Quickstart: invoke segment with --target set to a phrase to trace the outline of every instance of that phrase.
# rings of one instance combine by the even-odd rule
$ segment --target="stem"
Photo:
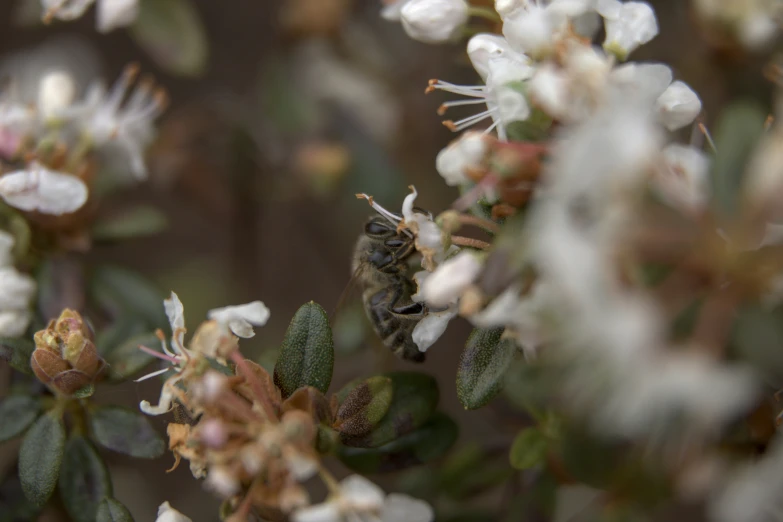
[[[340,487],[338,483],[334,477],[327,469],[322,466],[319,466],[319,475],[322,480],[327,487],[330,493],[336,495],[340,495]]]
[[[451,240],[452,244],[459,246],[463,246],[483,250],[487,250],[492,246],[488,243],[480,240],[460,236],[456,236],[452,235]]]
[[[494,222],[480,217],[467,214],[458,214],[458,220],[461,224],[468,225],[472,225],[483,229],[494,234],[499,232],[500,228],[498,224]]]
[[[231,353],[231,359],[236,365],[238,370],[242,375],[261,404],[268,421],[276,424],[278,420],[273,406],[268,396],[264,391],[260,382],[253,371],[248,366],[245,360],[237,349]]]

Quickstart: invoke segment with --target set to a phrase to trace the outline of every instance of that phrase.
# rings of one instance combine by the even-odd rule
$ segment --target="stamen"
[[[161,329],[157,329],[155,332],[156,337],[160,340],[163,352],[167,355],[174,357],[176,354],[170,350],[168,348],[165,335]]]
[[[106,109],[112,112],[116,112],[121,104],[122,100],[138,74],[140,69],[140,65],[133,63],[126,66],[121,76],[115,83],[105,105]]]
[[[454,127],[453,131],[460,131],[465,129],[490,117],[494,111],[490,109],[472,116],[463,119],[456,122],[452,122],[447,126],[445,121],[443,124],[450,128],[452,126]]]
[[[142,345],[139,345],[138,348],[142,351],[154,357],[170,362],[175,365],[179,363],[179,360],[173,356],[165,354]]]
[[[438,80],[431,80],[428,87],[425,90],[425,94],[430,93],[436,90],[439,90],[469,97],[482,98],[486,97],[487,88],[485,85],[469,86],[458,85]]]
[[[164,369],[156,371],[141,377],[138,379],[134,380],[134,382],[138,383],[158,376],[163,374],[173,369],[171,368],[164,368]]]
[[[444,103],[439,107],[437,111],[438,115],[443,116],[448,109],[452,107],[461,106],[480,104],[486,103],[485,99],[471,99],[469,100],[450,101]]]
[[[382,216],[388,219],[392,224],[397,225],[403,219],[395,214],[387,210],[380,205],[375,202],[372,196],[367,195],[362,193],[363,194],[356,194],[357,199],[366,199],[369,203],[372,208]]]
[[[714,153],[717,153],[717,148],[715,143],[709,131],[703,123],[699,123],[698,126],[699,130],[703,133],[707,141]]]

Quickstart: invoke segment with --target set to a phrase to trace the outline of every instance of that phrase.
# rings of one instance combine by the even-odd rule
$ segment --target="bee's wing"
[[[359,281],[360,281],[364,270],[366,270],[366,266],[360,263],[353,273],[342,292],[332,313],[329,321],[334,324],[334,320],[341,309],[350,296],[352,295],[354,291],[360,287]]]

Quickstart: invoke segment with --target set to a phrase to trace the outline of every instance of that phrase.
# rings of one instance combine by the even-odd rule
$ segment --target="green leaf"
[[[157,234],[167,229],[168,221],[166,216],[158,207],[146,206],[138,206],[118,213],[103,217],[94,224],[92,231],[92,237],[96,240],[117,240],[135,238]]]
[[[321,306],[311,301],[300,308],[294,316],[286,333],[274,371],[274,381],[285,399],[298,389],[305,386],[312,386],[325,394],[331,381],[334,362],[334,352],[332,335],[327,315]]]
[[[515,469],[524,470],[537,467],[544,463],[549,447],[549,442],[544,434],[536,428],[526,428],[519,433],[514,440],[510,450],[510,463]]]
[[[183,76],[199,76],[204,73],[208,60],[208,41],[202,21],[192,2],[187,0],[141,0],[138,17],[130,29],[132,35],[139,45],[145,49],[159,66],[170,73]]]
[[[391,404],[393,393],[393,383],[389,377],[380,376],[370,378],[354,387],[339,407],[336,416],[335,428],[342,433],[355,436],[364,435],[377,425],[386,414]]]
[[[94,272],[91,282],[91,291],[94,299],[115,316],[134,316],[144,319],[148,326],[154,328],[167,324],[163,306],[163,296],[159,289],[147,279],[135,272],[126,269],[113,266],[101,266]]]
[[[25,496],[37,506],[43,506],[52,494],[57,483],[65,444],[65,431],[62,420],[55,412],[49,412],[38,419],[28,431],[21,445],[19,456],[19,476]]]
[[[492,329],[475,329],[470,335],[460,358],[456,381],[458,398],[466,409],[477,409],[487,404],[501,391],[505,373],[517,352],[517,348],[512,340],[502,340],[503,327]]]
[[[110,325],[98,332],[96,336],[96,347],[100,355],[105,359],[116,349],[132,337],[140,335],[148,331],[144,321],[138,318],[128,318],[120,317]],[[154,335],[152,332],[147,335]]]
[[[375,448],[386,444],[423,426],[436,410],[439,398],[438,384],[432,376],[414,372],[392,372],[384,375],[392,379],[393,389],[393,398],[386,414],[372,431],[362,436],[351,436],[343,433],[341,437],[343,444],[348,446]]]
[[[130,338],[108,354],[105,359],[108,365],[108,376],[110,380],[117,381],[127,379],[140,371],[156,358],[139,349],[139,346],[143,345],[154,349],[159,346],[160,341],[154,333],[147,333]]]
[[[13,395],[0,402],[0,442],[11,439],[20,435],[33,423],[40,413],[41,406],[39,401],[31,397],[19,395]]]
[[[96,514],[96,522],[134,522],[131,514],[123,504],[112,498],[104,498],[98,506]]]
[[[111,450],[138,458],[156,458],[162,455],[165,449],[165,443],[143,415],[127,409],[111,406],[94,409],[90,417],[90,425],[93,438],[101,445]]]
[[[449,450],[456,440],[458,435],[458,427],[452,419],[441,413],[436,413],[423,427],[378,448],[358,448],[342,446],[337,454],[342,462],[354,471],[365,474],[391,472],[427,463],[442,456]]]
[[[723,111],[718,121],[715,135],[716,151],[711,173],[713,201],[715,209],[724,216],[731,216],[737,209],[748,159],[756,148],[758,141],[763,133],[767,112],[753,102],[744,101],[732,104]]]
[[[30,365],[30,361],[32,354],[35,349],[35,344],[31,339],[25,338],[0,338],[0,360],[4,360],[8,362],[10,366],[19,371],[32,376],[32,370]]]
[[[75,436],[69,440],[66,446],[60,474],[59,485],[60,496],[73,522],[95,522],[98,506],[104,498],[112,496],[112,488],[108,470],[103,460],[89,441],[81,436]]]
[[[740,310],[734,325],[733,346],[735,354],[744,361],[750,362],[772,384],[776,386],[783,382],[783,314],[778,310],[770,310],[760,306],[747,306]]]

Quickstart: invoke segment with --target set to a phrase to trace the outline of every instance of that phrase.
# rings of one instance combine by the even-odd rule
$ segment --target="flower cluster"
[[[139,0],[40,0],[43,11],[44,21],[48,22],[54,19],[69,21],[79,18],[97,1],[96,12],[96,23],[98,31],[102,33],[107,33],[115,29],[132,24],[138,16],[139,6]]]
[[[143,380],[166,373],[171,374],[164,382],[158,406],[142,401],[139,408],[149,415],[161,415],[176,407],[191,423],[172,423],[168,425],[169,448],[175,456],[174,468],[184,459],[188,460],[193,477],[205,480],[205,486],[230,503],[236,520],[245,520],[251,508],[275,520],[290,515],[292,520],[302,522],[315,521],[370,520],[430,522],[433,517],[431,508],[423,502],[400,495],[384,496],[377,486],[359,476],[349,478],[338,485],[321,464],[318,448],[320,424],[333,422],[337,409],[336,398],[330,404],[315,388],[302,388],[285,399],[269,374],[259,365],[240,356],[237,336],[244,338],[254,336],[253,327],[265,325],[270,312],[260,301],[212,310],[208,315],[210,319],[199,327],[186,348],[183,306],[175,293],[163,303],[173,331],[170,345],[160,331],[162,353],[143,346],[139,348],[172,364],[137,380]],[[320,473],[332,493],[324,504],[311,505],[309,494],[301,483]],[[158,513],[158,520],[189,520],[164,504]],[[230,371],[229,364],[234,365],[235,375]]]
[[[131,173],[139,181],[147,176],[143,153],[154,137],[154,122],[166,106],[166,94],[147,77],[133,87],[139,71],[136,65],[127,67],[118,81],[109,91],[99,80],[90,84],[82,96],[77,85],[85,79],[78,78],[64,65],[52,64],[45,48],[39,55],[33,53],[25,60],[11,64],[9,83],[0,97],[0,160],[15,166],[0,176],[0,195],[7,204],[34,216],[68,216],[89,210],[90,188],[96,175]],[[72,227],[73,219],[58,221]]]

